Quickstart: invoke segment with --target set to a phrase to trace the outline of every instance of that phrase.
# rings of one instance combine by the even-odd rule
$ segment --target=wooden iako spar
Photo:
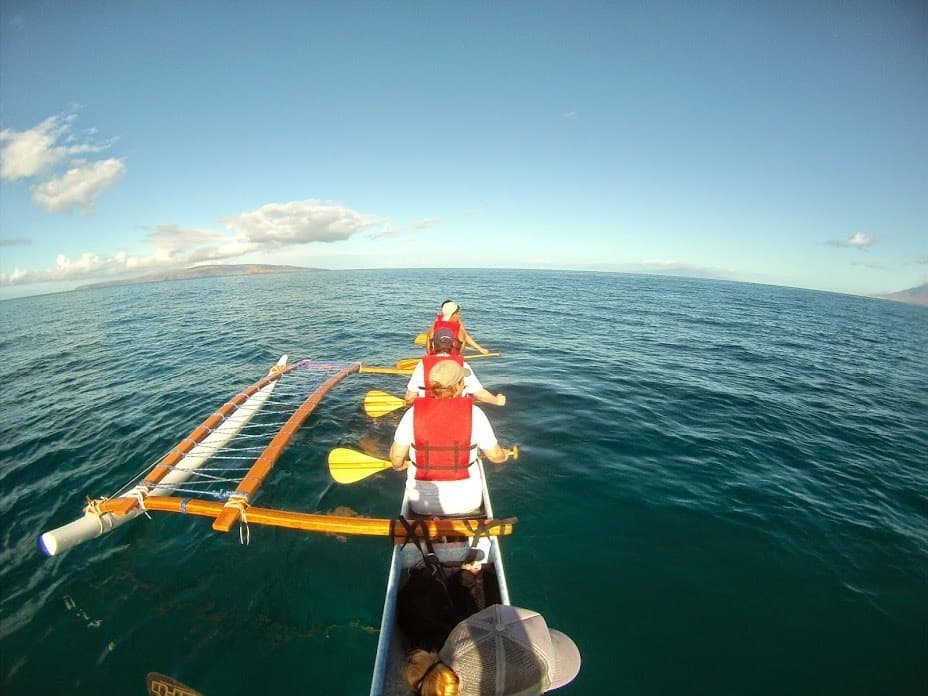
[[[343,368],[315,390],[293,414],[256,461],[225,505],[225,511],[215,519],[213,527],[216,531],[228,532],[241,515],[242,502],[247,504],[249,499],[258,489],[287,445],[303,423],[329,391],[349,374],[359,371],[360,363],[351,363]],[[297,364],[275,372],[241,393],[225,405],[190,434],[163,462],[156,466],[141,484],[142,488],[152,488],[164,478],[193,446],[211,432],[212,427],[220,422],[224,416],[231,412],[267,383],[294,369]],[[131,498],[119,498],[101,503],[99,509],[104,512],[126,515],[139,504],[139,497]]]
[[[359,370],[361,363],[352,363],[342,369],[331,377],[313,392],[294,413],[273,439],[242,480],[222,512],[213,522],[213,529],[217,531],[228,532],[242,515],[243,504],[247,505],[251,497],[258,489],[284,449],[306,419],[330,390],[347,376]]]
[[[412,531],[396,519],[336,516],[252,507],[251,501],[285,449],[324,396],[349,375],[358,372],[400,372],[394,368],[369,368],[359,363],[322,363],[306,360],[288,366],[284,355],[265,377],[236,395],[207,418],[153,467],[143,480],[113,498],[90,501],[81,518],[40,536],[40,547],[49,555],[55,555],[116,528],[146,511],[172,512],[213,518],[213,530],[227,532],[238,522],[318,532],[392,537],[395,543],[405,543],[410,534],[434,537],[475,535],[493,536],[510,534],[516,519],[470,519],[437,520],[418,526]],[[241,430],[260,409],[281,377],[298,369],[328,371],[333,373],[306,397],[279,428],[231,493],[223,492],[224,502],[193,497],[177,497],[178,487]]]
[[[84,542],[116,529],[142,513],[144,500],[168,494],[185,482],[219,449],[223,447],[241,431],[269,398],[281,376],[295,369],[309,365],[309,361],[302,361],[287,368],[287,356],[283,355],[271,369],[267,376],[239,394],[210,416],[156,465],[142,484],[133,485],[128,491],[108,501],[89,501],[83,515],[69,523],[43,533],[39,539],[39,546],[48,556],[56,555]],[[107,509],[102,509],[102,502],[106,503]]]
[[[430,537],[473,535],[478,529],[484,536],[506,536],[511,534],[518,519],[447,519],[425,520],[407,530],[397,519],[390,519],[314,514],[248,506],[245,515],[248,524],[254,524],[325,533],[392,537],[394,543],[403,544],[411,534],[417,538]],[[199,499],[162,496],[146,498],[145,505],[147,511],[162,511],[217,518],[228,509],[223,503]]]
[[[212,433],[214,428],[234,412],[254,394],[283,375],[295,369],[300,363],[274,369],[264,378],[240,393],[227,402],[195,429],[157,465],[139,485],[140,490],[149,491],[159,484],[194,447]],[[126,516],[139,505],[139,497],[126,497],[107,501],[104,511]]]

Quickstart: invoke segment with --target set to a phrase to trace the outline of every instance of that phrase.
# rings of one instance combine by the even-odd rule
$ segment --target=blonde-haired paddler
[[[429,372],[429,396],[415,400],[398,425],[390,452],[391,465],[397,470],[408,469],[406,491],[412,511],[419,514],[459,514],[471,512],[479,508],[482,501],[482,485],[477,458],[480,452],[492,463],[503,463],[513,454],[512,450],[501,447],[485,414],[469,398],[461,396],[464,389],[464,380],[470,371],[451,358],[438,362]]]

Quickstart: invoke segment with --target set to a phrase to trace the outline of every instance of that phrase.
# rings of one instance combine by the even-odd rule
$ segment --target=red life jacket
[[[471,460],[472,409],[473,399],[464,397],[451,398],[420,398],[415,401],[413,408],[414,447],[416,456],[416,480],[433,481],[463,480],[469,477],[467,470]]]
[[[459,354],[454,354],[450,355],[426,355],[422,357],[423,373],[423,384],[418,387],[424,390],[427,396],[429,396],[429,388],[430,382],[429,378],[431,370],[437,363],[443,360],[453,360],[463,367],[464,361],[463,357]]]
[[[449,329],[454,337],[454,342],[451,351],[452,355],[459,353],[463,346],[461,331],[462,328],[460,322],[444,320],[439,316],[433,323],[430,336],[434,336],[436,331],[442,328]],[[435,349],[430,339],[428,349],[429,353],[434,353]]]

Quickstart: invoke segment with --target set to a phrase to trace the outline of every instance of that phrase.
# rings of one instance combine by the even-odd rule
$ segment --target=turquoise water
[[[55,558],[45,558],[36,545],[37,534],[77,517],[84,497],[110,494],[156,459],[227,399],[262,376],[279,355],[386,365],[416,353],[411,338],[425,329],[438,302],[451,296],[462,304],[467,325],[479,342],[505,355],[472,364],[487,387],[508,395],[506,408],[485,407],[503,443],[520,443],[522,458],[489,476],[497,514],[519,517],[516,533],[502,542],[513,603],[537,609],[579,644],[585,663],[576,682],[557,693],[926,693],[928,668],[928,312],[925,308],[847,296],[756,285],[630,275],[540,272],[422,270],[333,272],[200,280],[75,292],[0,302],[0,554],[0,691],[6,694],[143,694],[149,671],[166,673],[208,694],[365,694],[369,685],[390,548],[383,540],[335,537],[252,527],[250,546],[212,531],[208,520],[155,514]],[[387,448],[396,420],[371,421],[360,406],[371,387],[401,393],[405,378],[358,374],[339,385],[313,414],[267,480],[256,504],[312,512],[347,507],[365,515],[393,516],[401,498],[402,476],[389,472],[349,487],[330,483],[324,457],[333,446],[360,443]]]

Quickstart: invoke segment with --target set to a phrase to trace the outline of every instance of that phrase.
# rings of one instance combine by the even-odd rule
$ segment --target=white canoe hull
[[[409,696],[410,691],[403,681],[402,673],[408,647],[396,622],[396,608],[399,591],[410,571],[423,557],[414,542],[403,547],[399,545],[395,546],[392,555],[370,694],[374,696]],[[502,603],[510,604],[508,589],[498,536],[480,538],[478,547],[495,571]],[[471,549],[470,540],[444,543],[433,541],[434,551],[443,563],[460,563],[465,561]],[[494,517],[486,482],[484,468],[481,461],[480,470],[483,488],[484,511],[488,520]],[[410,510],[405,494],[400,514],[407,516]]]

